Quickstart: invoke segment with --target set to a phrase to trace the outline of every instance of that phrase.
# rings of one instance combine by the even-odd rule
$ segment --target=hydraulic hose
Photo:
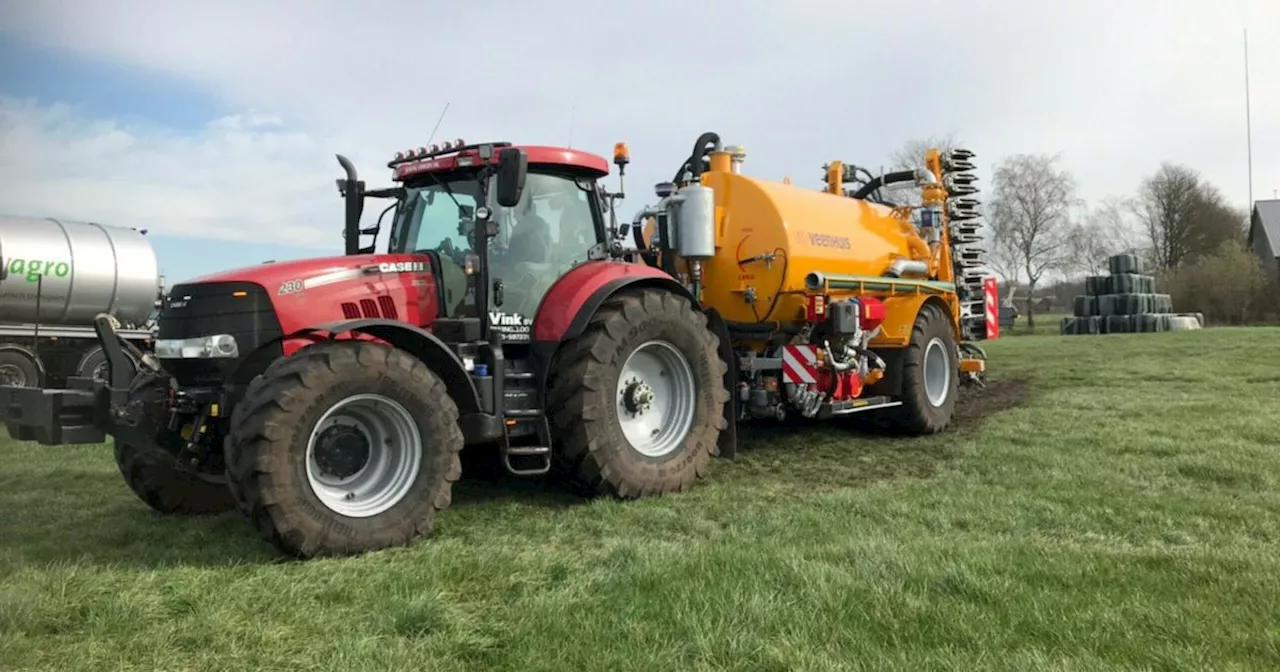
[[[906,181],[914,181],[917,177],[917,171],[913,170],[907,170],[888,173],[874,178],[851,196],[856,199],[865,199],[872,193],[884,186],[894,183]]]
[[[709,143],[714,143],[712,147],[719,147],[721,143],[720,135],[713,132],[704,132],[698,138],[689,157],[680,167],[673,178],[672,182],[676,183],[680,182],[685,170],[692,172],[695,180],[703,171],[702,162]]]

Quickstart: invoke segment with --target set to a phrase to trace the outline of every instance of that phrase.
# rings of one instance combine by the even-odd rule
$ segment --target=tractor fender
[[[431,333],[414,325],[387,319],[358,319],[318,325],[307,331],[324,332],[334,336],[347,333],[367,335],[407,352],[420,359],[442,380],[462,415],[482,412],[477,390],[461,359],[442,341]]]
[[[698,308],[698,303],[686,288],[666,272],[646,265],[612,261],[596,261],[579,264],[555,282],[541,301],[533,322],[532,337],[534,341],[557,343],[575,338],[584,332],[591,318],[604,302],[624,288],[639,287],[659,287],[667,289],[690,300]]]

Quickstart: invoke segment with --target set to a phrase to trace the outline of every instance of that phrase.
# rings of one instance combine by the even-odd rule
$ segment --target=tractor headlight
[[[182,339],[160,339],[156,341],[154,350],[156,358],[165,359],[195,359],[218,358],[235,358],[239,356],[238,346],[234,337],[226,334],[215,335]]]

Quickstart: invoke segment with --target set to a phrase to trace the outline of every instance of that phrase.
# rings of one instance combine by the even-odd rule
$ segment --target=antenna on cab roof
[[[424,146],[430,146],[433,139],[451,103],[447,102],[439,117],[429,137]]]

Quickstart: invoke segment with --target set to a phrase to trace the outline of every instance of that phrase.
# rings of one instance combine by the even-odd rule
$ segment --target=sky
[[[876,169],[908,139],[949,134],[974,153],[984,181],[999,158],[1018,153],[1059,154],[1087,202],[1131,194],[1164,160],[1192,166],[1242,209],[1248,198],[1242,27],[1249,26],[1254,197],[1271,198],[1280,187],[1280,1],[1232,0],[1216,4],[1185,0],[971,0],[934,4],[730,1],[582,3],[558,0],[469,2],[285,0],[268,1],[0,0],[0,213],[85,220],[148,229],[169,281],[269,260],[341,253],[342,206],[333,181],[342,175],[334,154],[349,155],[371,187],[390,183],[387,162],[396,151],[445,139],[567,145],[608,156],[615,142],[626,141],[631,150],[623,217],[654,200],[652,184],[670,179],[700,133],[711,130],[748,150],[744,173],[821,188],[822,165],[835,158]],[[438,134],[430,134],[447,104]]]

